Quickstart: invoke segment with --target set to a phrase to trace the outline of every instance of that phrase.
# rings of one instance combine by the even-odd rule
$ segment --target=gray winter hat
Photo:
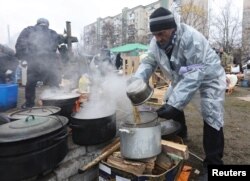
[[[169,10],[162,7],[161,7],[157,9],[150,15],[149,23],[150,25],[150,31],[153,32],[161,31],[163,30],[175,28],[177,27],[173,14]]]
[[[43,18],[39,18],[37,21],[37,25],[41,25],[49,27],[49,21],[47,19]]]

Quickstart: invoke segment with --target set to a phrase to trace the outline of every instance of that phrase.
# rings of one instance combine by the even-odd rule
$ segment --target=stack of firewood
[[[120,152],[118,151],[119,152],[115,152],[107,158],[107,163],[116,168],[127,172],[132,173],[136,175],[150,174],[160,174],[173,167],[174,165],[174,161],[167,155],[163,153],[162,153],[156,157],[151,158],[147,159],[139,160],[130,160],[123,158]]]

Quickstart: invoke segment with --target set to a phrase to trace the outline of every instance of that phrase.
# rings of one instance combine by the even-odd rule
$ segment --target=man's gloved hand
[[[181,113],[181,111],[172,106],[168,105],[169,104],[165,104],[157,110],[156,111],[159,117],[167,119],[172,119],[176,117],[177,115]]]
[[[22,60],[21,65],[23,67],[27,66],[27,61],[26,60]]]

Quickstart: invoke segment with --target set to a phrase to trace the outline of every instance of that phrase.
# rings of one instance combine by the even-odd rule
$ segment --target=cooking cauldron
[[[18,120],[20,119],[24,119],[29,116],[31,115],[36,116],[43,116],[58,115],[60,113],[61,109],[60,107],[50,106],[42,106],[38,107],[34,107],[27,109],[23,109],[14,111],[8,114],[8,118],[12,121]]]
[[[76,100],[78,100],[80,96],[80,94],[74,93],[64,93],[66,94],[57,95],[46,97],[45,96],[40,98],[43,106],[56,106],[61,108],[61,110],[60,115],[64,116],[70,119]]]
[[[112,113],[99,117],[93,118],[95,117],[80,117],[75,113],[73,113],[70,120],[70,124],[69,124],[72,129],[72,139],[75,144],[82,145],[94,145],[106,142],[107,141],[113,139],[116,134],[116,116],[115,112],[112,112]]]
[[[157,119],[158,117],[156,112],[144,111],[140,111],[141,122],[140,124],[136,124],[133,120],[128,120],[124,123],[122,125],[120,129],[119,128],[120,133],[121,143],[121,153],[123,157],[130,159],[144,159],[153,157],[157,155],[161,152],[161,126]]]
[[[0,126],[0,181],[13,181],[25,179],[36,176],[46,171],[53,169],[66,155],[68,151],[67,138],[67,127],[68,119],[62,116],[52,116],[44,117],[34,116],[30,116],[25,119],[17,120]]]
[[[0,113],[0,125],[10,122],[10,119],[5,115]]]

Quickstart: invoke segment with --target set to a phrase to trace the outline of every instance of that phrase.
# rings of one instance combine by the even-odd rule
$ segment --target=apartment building
[[[130,9],[126,7],[122,9],[121,13],[112,17],[98,18],[97,21],[84,27],[83,35],[84,47],[85,51],[91,54],[93,54],[99,51],[99,49],[105,45],[109,47],[109,48],[129,43],[137,42],[145,44],[149,42],[149,36],[148,18],[151,13],[160,6],[160,0],[145,6],[140,5]]]
[[[112,17],[98,18],[97,21],[84,27],[83,38],[84,48],[87,53],[93,54],[99,51],[101,47],[106,46],[110,48],[114,47],[128,43],[134,43],[134,42],[146,44],[150,41],[152,35],[149,30],[149,22],[148,22],[150,14],[156,9],[161,6],[173,7],[173,2],[175,2],[175,6],[176,12],[183,13],[183,8],[187,10],[188,7],[196,5],[197,8],[195,8],[188,14],[183,14],[181,21],[185,16],[186,23],[197,27],[202,33],[206,34],[208,33],[206,24],[207,20],[208,6],[208,0],[159,0],[145,6],[140,5],[130,9],[126,7],[122,9],[121,13]],[[206,17],[206,20],[202,19],[198,21],[197,16],[197,12],[199,16]],[[194,16],[196,19],[191,23],[188,19],[194,20]]]
[[[250,1],[248,0],[244,0],[243,3],[243,12],[242,29],[242,37],[243,53],[243,59],[247,60],[245,59],[248,57],[250,57]]]

